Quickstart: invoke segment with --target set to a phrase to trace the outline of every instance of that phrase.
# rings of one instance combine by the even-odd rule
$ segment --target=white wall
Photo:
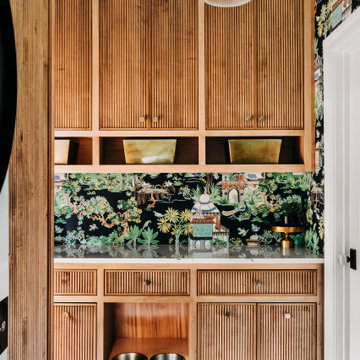
[[[9,279],[8,262],[8,218],[9,214],[8,209],[8,178],[7,176],[2,190],[0,194],[0,301],[8,296]],[[4,353],[0,355],[0,360],[7,360],[7,350]]]

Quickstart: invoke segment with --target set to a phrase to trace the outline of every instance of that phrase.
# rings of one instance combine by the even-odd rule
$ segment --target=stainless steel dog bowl
[[[148,359],[145,355],[137,353],[121,353],[123,354],[119,354],[112,358],[112,360],[148,360]]]
[[[186,359],[182,356],[178,354],[166,353],[162,353],[164,354],[158,354],[153,356],[150,360],[184,360]]]

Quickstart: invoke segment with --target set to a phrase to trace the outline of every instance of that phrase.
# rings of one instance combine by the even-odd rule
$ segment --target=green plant
[[[128,234],[127,239],[129,239],[130,240],[126,243],[129,245],[135,245],[138,240],[139,240],[142,233],[142,229],[141,229],[136,225],[134,226],[130,226],[127,232]]]
[[[150,245],[154,245],[158,243],[160,241],[156,240],[156,239],[158,235],[158,231],[154,233],[153,229],[149,228],[146,228],[148,229],[142,231],[142,234],[143,238],[138,239],[138,242],[142,244]]]

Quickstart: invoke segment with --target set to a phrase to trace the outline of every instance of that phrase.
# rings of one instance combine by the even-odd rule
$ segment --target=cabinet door
[[[257,0],[257,14],[258,62],[257,66],[258,86],[258,109],[257,128],[303,129],[303,11],[303,0],[288,0],[284,1],[274,0]]]
[[[258,304],[258,327],[257,331],[258,345],[258,360],[316,360],[316,304]]]
[[[198,127],[198,57],[197,34],[197,1],[191,0],[152,0],[152,22],[151,26],[152,52],[151,58],[152,68],[151,74],[152,78],[152,99],[151,104],[152,128],[158,128],[189,129]]]
[[[198,348],[199,360],[252,360],[256,358],[256,339],[255,335],[256,327],[256,304],[208,304],[199,304],[198,313],[198,332]]]
[[[92,304],[82,304],[80,305],[70,304],[68,305],[54,305],[54,360],[96,360],[96,305]]]
[[[256,121],[255,117],[254,70],[254,1],[246,5],[232,8],[221,8],[205,5],[205,46],[206,68],[206,128],[211,129],[236,129],[253,128]]]
[[[91,102],[92,98],[91,93],[92,45],[91,32],[92,34],[91,17],[91,0],[55,0],[54,37],[54,60],[52,64],[53,68],[54,84],[54,100],[53,107],[54,125],[55,129],[74,129],[78,130],[91,129],[91,112],[92,114]]]
[[[130,129],[147,127],[144,118],[146,114],[149,90],[146,81],[146,65],[149,61],[146,54],[147,47],[146,34],[149,16],[149,2],[141,0],[100,0],[100,30],[100,103],[100,129]]]

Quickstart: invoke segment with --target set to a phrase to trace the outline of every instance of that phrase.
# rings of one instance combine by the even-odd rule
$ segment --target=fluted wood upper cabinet
[[[246,5],[229,9],[210,6],[205,5],[205,47],[206,69],[206,110],[207,128],[214,129],[239,129],[252,128],[254,123],[255,106],[254,59],[254,0]]]
[[[198,6],[196,0],[152,0],[152,48],[151,61],[152,67],[151,71],[152,77],[152,100],[150,113],[153,117],[152,128],[170,128],[185,129],[198,127],[198,75],[197,12]]]
[[[304,129],[304,45],[311,46],[309,41],[304,39],[304,2],[309,0],[254,0],[248,4],[239,8],[222,9],[206,6],[205,11],[206,57],[206,116],[208,129],[244,129],[248,128],[271,129]]]
[[[149,11],[146,7],[149,1],[137,0],[128,0],[124,1],[114,0],[101,0],[99,12],[100,40],[99,58],[100,66],[100,128],[106,129],[129,128],[133,129],[146,127],[145,119],[140,122],[140,118],[145,117],[148,105],[147,100],[149,93],[146,76],[148,63],[147,52],[148,40],[146,35],[150,25]]]
[[[55,0],[54,40],[53,67],[54,88],[53,103],[53,111],[54,127],[57,129],[69,129],[86,130],[91,129],[92,107],[92,78],[91,74],[92,70],[92,4],[91,0]]]
[[[134,129],[138,128],[177,129],[197,128],[198,124],[197,33],[197,0],[153,0],[149,1],[137,0],[120,1],[116,0],[101,0],[100,5],[100,129]]]

